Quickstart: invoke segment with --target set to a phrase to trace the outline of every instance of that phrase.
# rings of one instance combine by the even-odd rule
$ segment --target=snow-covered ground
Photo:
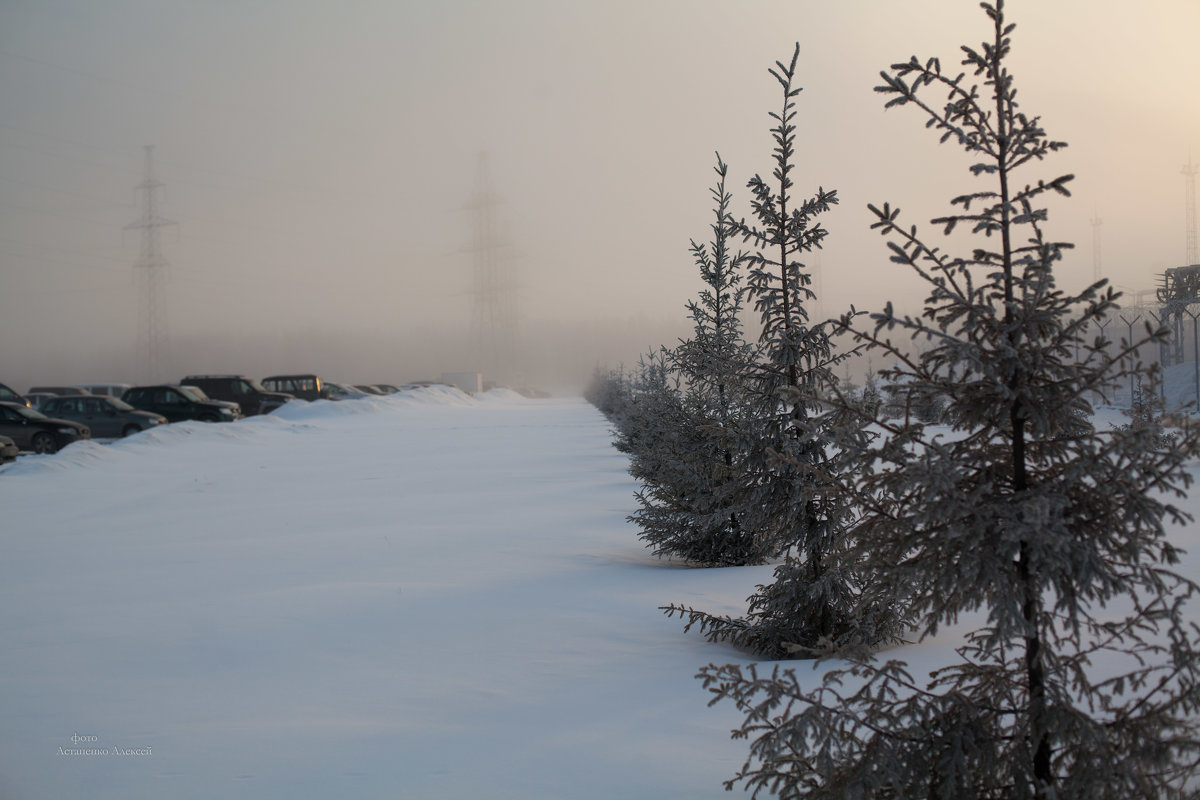
[[[727,647],[711,646],[657,609],[675,601],[717,612],[741,613],[756,584],[770,580],[771,568],[687,569],[653,559],[624,519],[634,508],[633,485],[601,415],[580,400],[529,400],[498,391],[473,399],[452,390],[427,389],[389,398],[290,405],[275,414],[222,425],[176,424],[107,445],[84,441],[53,456],[27,456],[0,471],[0,798],[521,798],[717,798],[746,755],[746,744],[728,737],[742,719],[728,702],[711,708],[694,674],[704,664],[749,661]],[[903,654],[920,665],[940,661],[957,640],[952,631]],[[1183,571],[1200,576],[1200,562],[1190,553]],[[1190,529],[1176,532],[1185,547],[1199,538]]]
[[[626,522],[634,488],[600,414],[579,400],[530,401],[503,392],[472,399],[455,391],[430,389],[390,398],[291,405],[274,415],[220,425],[180,423],[108,445],[81,442],[53,456],[26,456],[0,473],[0,798],[522,798],[717,798],[745,752],[727,733],[739,721],[733,709],[709,708],[694,672],[705,663],[737,656],[683,633],[657,606],[681,600],[736,612],[770,568],[713,571],[671,567],[649,556]]]

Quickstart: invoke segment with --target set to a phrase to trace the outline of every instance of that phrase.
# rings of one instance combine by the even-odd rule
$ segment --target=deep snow
[[[52,457],[27,456],[0,471],[0,798],[334,798],[716,798],[742,759],[744,744],[729,741],[733,709],[709,709],[694,674],[700,665],[735,654],[686,635],[657,606],[686,600],[736,611],[770,569],[710,571],[671,567],[651,558],[625,522],[634,489],[600,415],[580,400],[531,401],[495,392],[476,400],[455,391],[431,389],[392,398],[290,405],[275,415],[219,425],[179,423],[107,445],[81,442]],[[114,749],[150,748],[148,754],[114,754]],[[108,748],[109,755],[70,754]]]
[[[291,404],[273,415],[220,425],[176,424],[107,445],[85,441],[52,456],[28,456],[0,471],[0,798],[522,798],[717,798],[746,755],[746,744],[728,737],[741,718],[727,702],[710,708],[695,674],[703,664],[750,661],[728,648],[706,643],[657,609],[672,602],[735,614],[773,568],[687,569],[651,557],[624,519],[634,508],[633,485],[602,416],[580,400],[529,400],[497,391],[474,399],[453,390],[427,389],[390,398]],[[902,654],[919,670],[943,661],[959,638],[945,631]],[[1175,534],[1186,547],[1196,538],[1191,527]],[[1181,571],[1200,574],[1190,553]]]

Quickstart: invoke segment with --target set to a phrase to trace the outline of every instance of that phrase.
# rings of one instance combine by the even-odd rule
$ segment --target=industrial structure
[[[472,216],[472,237],[470,249],[472,256],[472,312],[470,328],[471,357],[477,370],[494,380],[515,381],[517,368],[517,326],[512,247],[501,235],[497,215],[500,200],[492,188],[488,152],[482,152],[478,155],[474,193],[468,208]]]
[[[1185,209],[1186,243],[1185,263],[1190,264],[1200,263],[1200,253],[1198,253],[1197,234],[1195,178],[1200,167],[1192,163],[1189,155],[1188,164],[1184,166],[1182,173],[1185,177]]]
[[[1200,299],[1200,255],[1197,251],[1195,180],[1199,168],[1191,162],[1191,158],[1182,170],[1185,180],[1185,265],[1168,269],[1163,273],[1156,300],[1161,304],[1160,321],[1170,327],[1172,332],[1171,341],[1163,345],[1162,360],[1164,366],[1169,366],[1183,362],[1184,355],[1183,318],[1186,314],[1192,319],[1194,329],[1198,314],[1191,309]]]
[[[163,185],[155,177],[153,144],[144,147],[145,177],[136,187],[139,193],[142,213],[138,220],[126,226],[127,230],[141,230],[141,240],[138,258],[134,265],[135,283],[138,294],[137,341],[137,359],[140,380],[153,381],[158,379],[160,366],[166,358],[168,345],[168,332],[164,293],[165,273],[168,263],[161,253],[160,229],[175,223],[160,216],[158,212],[159,203],[158,194]]]

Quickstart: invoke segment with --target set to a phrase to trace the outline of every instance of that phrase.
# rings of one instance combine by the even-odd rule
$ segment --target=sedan
[[[57,396],[44,401],[39,410],[46,415],[83,423],[90,428],[94,437],[114,438],[128,436],[149,428],[168,423],[163,415],[136,409],[118,398],[107,396],[82,395],[78,396]]]
[[[77,440],[91,438],[90,430],[87,426],[70,420],[50,418],[39,412],[20,404],[11,402],[0,402],[0,435],[10,437],[21,450],[31,450],[36,453],[52,453]]]

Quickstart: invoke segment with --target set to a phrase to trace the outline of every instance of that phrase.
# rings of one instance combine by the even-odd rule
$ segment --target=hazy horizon
[[[797,194],[837,188],[841,204],[822,220],[831,233],[819,258],[820,313],[920,302],[923,292],[869,229],[868,203],[899,205],[909,223],[924,225],[973,186],[964,156],[932,135],[910,108],[888,111],[873,90],[881,70],[914,54],[956,68],[960,44],[976,45],[990,34],[977,3],[775,2],[740,4],[685,0],[556,3],[549,0],[325,3],[307,0],[188,4],[133,0],[0,0],[0,380],[21,392],[36,383],[177,380],[187,373],[316,371],[334,380],[403,382],[476,367],[471,345],[474,198],[480,152],[488,152],[497,234],[510,268],[518,356],[512,369],[532,385],[575,388],[597,364],[614,367],[690,331],[684,306],[700,286],[687,242],[708,240],[715,150],[728,162],[736,216],[749,216],[746,181],[771,169],[770,113],[779,107],[779,87],[766,71],[800,44]],[[1199,4],[1191,0],[1009,2],[1006,11],[1017,25],[1011,63],[1023,109],[1069,148],[1021,176],[1028,182],[1074,173],[1073,198],[1053,202],[1048,230],[1055,239],[1076,244],[1058,271],[1064,286],[1079,287],[1093,278],[1096,231],[1103,275],[1132,292],[1154,289],[1161,271],[1185,263],[1185,163],[1200,162]],[[139,300],[133,266],[139,257],[138,200],[146,145],[154,145],[161,216],[176,223],[161,230],[165,352],[155,376],[136,357]]]

